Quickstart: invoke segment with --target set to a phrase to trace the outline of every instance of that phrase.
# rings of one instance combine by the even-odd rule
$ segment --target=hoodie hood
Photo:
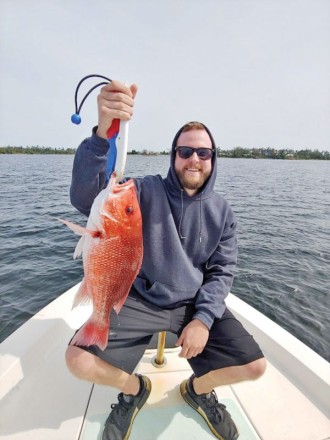
[[[213,137],[210,131],[204,124],[200,123],[208,134],[211,140],[212,147],[215,151],[211,158],[212,162],[212,169],[211,173],[209,177],[201,189],[191,198],[204,198],[209,196],[211,192],[213,192],[214,187],[217,175],[217,162],[216,145]],[[170,160],[170,168],[166,179],[172,188],[174,187],[182,192],[183,188],[176,174],[174,165],[175,161],[176,153],[175,149],[177,145],[177,141],[179,137],[186,125],[181,127],[174,137],[172,144]]]
[[[197,231],[193,234],[200,243],[202,240],[203,230],[205,227],[203,218],[206,216],[202,214],[204,201],[205,201],[214,195],[214,187],[217,175],[217,160],[216,153],[211,156],[212,167],[210,176],[204,184],[194,196],[190,196],[185,192],[175,171],[175,161],[177,141],[187,124],[185,124],[176,134],[173,140],[172,145],[170,161],[170,167],[165,183],[167,189],[173,216],[176,220],[179,235],[180,239],[186,241],[187,238],[186,231],[191,231],[188,218],[194,219],[194,223],[198,226],[198,233],[196,234]],[[213,149],[216,150],[215,142],[211,133],[207,127],[204,124],[198,123],[201,124],[210,137]],[[198,204],[193,214],[191,210],[187,211],[187,207],[196,204],[196,201]]]

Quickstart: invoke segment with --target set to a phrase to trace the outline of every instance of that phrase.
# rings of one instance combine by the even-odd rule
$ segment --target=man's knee
[[[257,360],[245,365],[245,373],[248,380],[255,380],[262,376],[264,373],[266,369],[266,362],[265,358],[259,358],[261,359],[257,359]]]
[[[89,378],[93,369],[94,361],[94,356],[90,353],[78,347],[69,345],[66,350],[65,357],[66,363],[68,368],[72,374],[80,379],[89,380]]]

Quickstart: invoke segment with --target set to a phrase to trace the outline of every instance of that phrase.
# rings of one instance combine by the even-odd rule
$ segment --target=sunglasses
[[[214,150],[209,148],[202,148],[204,147],[198,148],[194,148],[186,146],[180,146],[175,148],[175,151],[177,151],[180,158],[182,159],[186,159],[190,158],[196,151],[198,157],[202,160],[209,160],[212,156],[214,152]]]

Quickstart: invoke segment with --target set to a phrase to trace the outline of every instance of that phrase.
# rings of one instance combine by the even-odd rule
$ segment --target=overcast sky
[[[74,91],[79,80],[87,74],[96,73],[139,85],[134,117],[129,127],[129,148],[159,150],[168,149],[176,130],[188,120],[199,120],[205,123],[213,133],[218,146],[226,150],[235,146],[330,150],[330,0],[324,0],[92,0],[0,0],[0,145],[35,145],[55,147],[76,147],[97,122],[96,91],[89,97],[82,111],[82,124],[76,127],[69,121],[74,109]],[[96,83],[88,82],[82,92]]]

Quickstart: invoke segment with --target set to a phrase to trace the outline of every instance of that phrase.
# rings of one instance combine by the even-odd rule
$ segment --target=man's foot
[[[151,391],[151,382],[148,377],[136,374],[140,381],[140,391],[136,396],[130,395],[126,395],[121,392],[118,396],[118,403],[110,405],[112,410],[107,420],[106,419],[104,430],[102,436],[102,440],[126,440],[129,438],[133,422],[136,416],[147,400]]]
[[[214,390],[207,394],[197,395],[194,390],[193,385],[194,374],[190,378],[182,382],[180,389],[181,394],[185,401],[199,413],[204,418],[212,432],[218,439],[225,440],[236,440],[239,435],[237,428],[230,415],[226,409],[225,405],[218,402],[216,394]]]

